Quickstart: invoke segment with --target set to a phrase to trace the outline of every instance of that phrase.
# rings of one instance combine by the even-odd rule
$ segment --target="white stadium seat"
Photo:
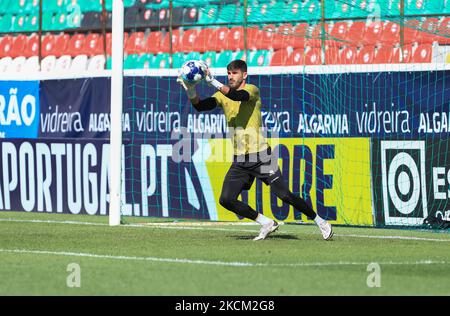
[[[78,55],[73,59],[70,70],[72,71],[70,72],[85,72],[87,68],[87,59],[88,59],[87,55]]]
[[[7,72],[16,73],[21,73],[23,70],[25,65],[26,59],[25,57],[21,56],[20,57],[16,57],[8,67],[7,70]]]
[[[60,57],[59,57],[56,62],[55,71],[67,71],[70,69],[72,61],[72,59],[70,55],[64,55]]]
[[[56,61],[56,57],[52,55],[45,57],[41,62],[41,71],[44,72],[51,72],[55,69]]]
[[[1,59],[0,60],[0,73],[6,72],[9,66],[12,62],[13,59],[10,57],[5,57]]]
[[[29,73],[34,73],[39,72],[40,68],[39,61],[39,57],[37,56],[32,56],[27,59],[24,66],[24,72],[28,74]]]
[[[88,65],[88,71],[93,71],[104,70],[105,68],[105,56],[103,55],[97,55],[90,58]]]

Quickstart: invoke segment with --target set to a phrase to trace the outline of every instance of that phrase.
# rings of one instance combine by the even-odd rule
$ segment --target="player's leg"
[[[273,176],[269,183],[272,190],[276,196],[286,203],[293,206],[298,210],[306,215],[308,218],[313,219],[320,229],[325,240],[329,240],[333,235],[332,227],[327,221],[323,219],[317,214],[314,211],[302,198],[292,193],[287,186],[284,181],[281,172],[278,170],[276,175]]]
[[[243,169],[233,164],[225,177],[219,202],[224,208],[241,216],[258,222],[262,227],[259,235],[253,240],[261,240],[266,238],[268,234],[278,229],[278,223],[275,221],[257,212],[248,205],[237,199],[244,189],[249,189],[253,182],[254,178]]]

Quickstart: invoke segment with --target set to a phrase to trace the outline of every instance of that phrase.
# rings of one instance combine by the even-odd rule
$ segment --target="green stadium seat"
[[[3,14],[5,15],[0,15],[0,32],[3,33],[7,33],[11,30],[12,26],[12,15],[10,14]]]
[[[433,0],[405,0],[405,15],[416,15],[433,14],[437,14],[441,13],[444,7],[444,5],[443,1]]]
[[[161,54],[157,54],[153,60],[151,69],[152,68],[161,69],[166,69],[170,68],[170,55],[167,53],[159,53]]]
[[[229,5],[225,5],[221,6],[218,15],[216,22],[219,23],[225,23],[242,22],[243,18],[242,14],[239,14],[240,8],[240,7],[234,4],[227,4]]]
[[[144,54],[140,56],[136,62],[136,65],[137,69],[147,69],[151,68],[153,62],[154,56],[153,54]]]
[[[90,12],[88,11],[101,12],[102,10],[102,0],[77,0],[77,4],[78,4],[82,12]]]
[[[185,56],[185,60],[187,61],[188,60],[200,60],[201,58],[201,54],[198,52],[191,52]]]
[[[106,69],[109,70],[112,68],[112,60],[111,56],[108,56],[106,62]]]
[[[250,59],[248,62],[248,66],[251,67],[258,67],[269,66],[270,61],[269,56],[269,51],[267,50],[259,50],[254,53],[250,55]]]
[[[233,55],[233,51],[227,50],[223,50],[225,51],[220,52],[218,57],[217,58],[215,65],[212,66],[216,67],[226,67],[232,60]]]
[[[33,14],[39,11],[40,0],[26,0],[25,3],[25,4],[22,8],[23,12],[29,14],[33,13]]]
[[[1,1],[0,2],[0,15],[3,15],[8,12],[7,11],[9,7],[9,1],[12,1],[10,0],[3,0]]]
[[[286,19],[291,20],[306,20],[308,21],[321,19],[322,15],[321,8],[321,0],[312,0],[306,1],[297,9],[295,7],[295,1],[291,7],[291,12],[286,12]]]
[[[25,24],[24,31],[29,32],[33,32],[38,30],[39,28],[39,13],[34,11],[27,15],[26,21]]]
[[[283,21],[284,2],[259,2],[257,6],[251,7],[250,11],[247,18],[248,22],[263,22],[272,21],[270,22]]]
[[[55,30],[54,25],[53,27],[54,12],[46,11],[43,12],[42,21],[42,29],[46,31]]]
[[[45,2],[43,2],[44,6],[44,8],[43,6],[44,11],[57,12],[64,12],[66,9],[67,4],[67,0],[45,0]]]
[[[218,13],[219,9],[217,5],[212,5],[214,6],[206,6],[203,10],[203,8],[200,9],[198,23],[201,24],[213,24],[217,21]]]
[[[450,15],[450,0],[445,0],[445,2],[443,12],[446,15]]]
[[[232,56],[231,60],[239,60],[237,59],[241,60],[248,61],[247,55],[246,51],[242,50],[235,52],[232,54]]]
[[[213,67],[215,65],[217,57],[217,53],[214,51],[210,51],[203,53],[201,57],[201,60],[205,61],[208,65],[209,66]]]
[[[27,17],[25,14],[17,14],[15,17],[14,22],[11,27],[11,31],[14,32],[25,32],[26,23]]]
[[[172,68],[179,69],[183,64],[186,59],[186,55],[182,52],[177,52],[172,55]]]
[[[138,58],[139,60],[139,55],[135,54],[132,54],[125,57],[124,63],[123,65],[124,69],[136,69],[138,64],[137,65]]]

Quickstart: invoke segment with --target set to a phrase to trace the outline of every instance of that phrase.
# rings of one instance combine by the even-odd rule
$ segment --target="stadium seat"
[[[281,66],[285,65],[287,58],[288,60],[289,55],[289,51],[286,49],[282,49],[274,51],[270,61],[270,66]]]
[[[188,7],[186,8],[182,8],[183,11],[182,12],[181,20],[179,23],[182,25],[190,24],[194,24],[197,23],[199,16],[199,8],[197,7]]]
[[[74,57],[73,59],[70,67],[70,71],[75,72],[82,72],[86,71],[87,67],[87,61],[88,59],[87,55],[79,55]]]
[[[125,54],[131,55],[132,54],[140,54],[145,52],[145,36],[144,32],[133,32],[129,37],[126,44],[125,48]]]
[[[309,32],[308,41],[308,46],[317,47],[321,47],[322,45],[322,38],[326,39],[327,35],[328,24],[324,26],[325,32],[324,37],[322,36],[323,32],[322,25],[319,23],[309,27],[308,34]]]
[[[130,54],[124,58],[124,63],[123,65],[124,69],[136,69],[137,65],[137,61],[139,57],[139,55],[135,54]]]
[[[100,29],[102,25],[101,20],[101,12],[98,12],[93,11],[89,12],[85,12],[81,21],[81,28],[86,29],[92,30],[95,29]]]
[[[347,22],[336,22],[333,26],[331,32],[330,31],[331,38],[337,41],[344,41],[346,37],[346,33],[347,33],[349,27]]]
[[[284,23],[278,27],[275,34],[273,38],[273,49],[279,49],[287,47],[298,48],[303,48],[305,44],[305,34],[302,29],[300,25],[298,25],[295,27],[289,23]],[[305,23],[301,25],[306,25]]]
[[[84,41],[83,48],[82,47],[83,54],[85,54],[89,56],[102,55],[104,54],[104,49],[103,36],[97,33],[92,33],[88,35],[87,35]]]
[[[404,30],[404,43],[407,44],[411,44],[417,42],[418,38],[418,30],[420,27],[420,21],[415,19],[413,19],[405,21]]]
[[[430,44],[420,44],[416,49],[413,54],[411,62],[416,63],[431,63],[432,59],[432,45]]]
[[[217,57],[216,62],[213,66],[216,67],[225,67],[232,61],[233,51],[229,50],[225,50],[221,52],[220,52]]]
[[[26,17],[25,25],[24,26],[23,31],[26,32],[30,32],[37,31],[39,28],[39,13],[37,12],[30,12]]]
[[[380,39],[379,43],[383,45],[391,45],[393,46],[399,43],[400,43],[400,26],[397,22],[387,21],[383,28]]]
[[[14,37],[6,35],[8,36],[1,37],[0,40],[0,58],[6,57],[10,56],[10,52],[12,48],[13,42],[13,38]]]
[[[341,54],[340,49],[337,47],[336,47],[330,46],[332,47],[327,47],[325,50],[325,64],[329,65],[333,65],[343,63],[340,58]],[[320,48],[316,51],[320,52],[320,55],[318,56],[321,56],[321,50]]]
[[[6,72],[9,66],[12,62],[13,59],[12,58],[8,56],[9,57],[4,57],[0,59],[0,73]]]
[[[177,52],[172,55],[172,68],[179,69],[187,59],[186,60],[186,55],[182,52]]]
[[[438,14],[442,12],[443,8],[443,1],[431,0],[406,0],[404,1],[405,5],[405,15],[419,15]]]
[[[302,3],[301,4],[301,8],[299,8],[299,13],[296,13],[295,7],[295,4],[299,2],[294,2],[293,1],[291,10],[292,15],[289,15],[289,11],[285,11],[287,20],[288,19],[301,20],[318,20],[322,17],[321,10],[321,0],[309,0],[311,1],[306,1]]]
[[[306,48],[305,59],[305,65],[322,65],[322,60],[321,55],[322,53],[320,48],[314,48],[308,47]]]
[[[152,54],[142,54],[138,59],[136,63],[137,68],[140,69],[147,69],[151,68],[153,59],[154,59],[154,55]]]
[[[40,68],[42,72],[53,72],[55,68],[57,58],[53,55],[49,55],[42,59]]]
[[[200,60],[201,58],[201,54],[198,52],[191,52],[187,54],[186,54],[185,58],[186,62],[188,60]]]
[[[181,38],[180,50],[185,52],[189,52],[198,50],[197,47],[197,38],[199,35],[199,29],[197,28],[191,28],[193,29],[188,29],[184,31],[183,35]]]
[[[162,32],[160,31],[152,31],[147,37],[145,49],[147,53],[151,53],[155,54],[161,52],[162,50],[161,48],[164,36]]]
[[[243,27],[239,26],[240,27],[234,27],[229,30],[225,41],[222,45],[225,49],[232,50],[243,50],[244,48],[244,31]]]
[[[354,62],[356,64],[371,64],[375,61],[374,60],[375,47],[371,46],[363,46],[359,51]]]
[[[272,21],[278,17],[282,16],[283,4],[279,2],[275,1],[259,1],[253,6],[248,6],[247,19],[248,22],[258,22],[260,23],[266,21]]]
[[[61,12],[65,11],[65,8],[67,4],[67,1],[65,0],[45,0],[45,10],[51,12]]]
[[[238,59],[246,61],[248,65],[248,57],[247,51],[240,50],[242,51],[237,51],[232,54],[231,60],[236,60]]]
[[[450,17],[445,17],[440,23],[437,30],[439,35],[437,38],[438,43],[442,45],[450,45]],[[449,3],[446,5],[450,7],[450,3]]]
[[[239,5],[232,3],[233,4],[229,4],[221,5],[220,8],[216,21],[216,23],[222,23],[226,22],[228,23],[232,22],[237,23],[242,22],[242,15],[237,12],[239,9]]]
[[[305,50],[304,48],[300,48],[295,50],[286,58],[285,65],[304,65],[305,61],[304,59],[305,57]]]
[[[36,56],[39,54],[39,36],[36,34],[34,34],[29,37],[28,37],[26,46],[23,52],[23,56],[27,57]]]
[[[377,22],[372,22],[367,25],[366,26],[364,34],[365,34],[364,39],[364,43],[373,46],[381,43],[382,34],[383,30],[383,23],[380,21],[375,21]]]
[[[180,37],[180,30],[178,29],[174,29],[176,30],[173,30],[171,36],[169,32],[167,32],[162,40],[161,46],[160,47],[160,51],[165,52],[170,52],[170,40],[171,42],[172,48],[172,52],[177,52],[181,51],[180,44],[182,40]]]
[[[124,8],[124,27],[127,28],[133,28],[137,26],[139,26],[139,18],[142,11],[142,9],[138,7],[132,7],[128,8]]]
[[[420,29],[418,32],[418,42],[421,43],[433,43],[434,41],[438,41],[438,36],[435,35],[438,33],[439,21],[439,19],[435,18],[427,18],[426,20],[422,22]]]
[[[359,46],[364,43],[365,31],[365,22],[354,21],[350,26],[346,34],[345,40],[353,46]]]
[[[408,63],[411,61],[412,53],[412,45],[405,45],[402,50],[400,47],[394,48],[393,56],[392,59],[392,63]]]
[[[378,47],[374,55],[373,63],[376,64],[385,64],[390,63],[392,62],[393,50],[393,46],[389,45],[384,45],[386,46],[382,46]]]
[[[27,36],[22,34],[23,35],[19,35],[13,38],[13,40],[10,51],[9,52],[9,56],[11,56],[13,58],[21,56],[23,56],[23,54],[25,50],[27,44],[27,40],[28,40]]]
[[[270,63],[269,56],[269,51],[267,50],[259,50],[252,54],[251,53],[248,63],[249,67],[258,67],[269,66],[269,61]]]
[[[170,55],[167,53],[159,53],[161,54],[157,54],[153,60],[152,66],[151,68],[161,69],[165,69],[170,68]]]
[[[26,59],[26,61],[24,65],[24,70],[27,74],[31,73],[35,73],[40,71],[40,67],[39,58],[38,56],[33,56],[31,57]]]
[[[210,51],[202,54],[201,59],[205,61],[209,67],[212,67],[216,64],[217,54],[215,51]]]
[[[87,71],[92,72],[100,71],[105,69],[105,64],[106,60],[105,59],[105,55],[95,55],[89,59],[87,67]]]
[[[274,43],[274,39],[278,36],[276,28],[277,27],[273,24],[266,24],[262,29],[259,36],[260,36],[259,43],[256,43],[255,48],[258,49],[275,49]],[[281,43],[278,45],[281,46]],[[281,42],[281,38],[279,41]],[[277,47],[280,48],[282,47]]]
[[[112,54],[112,34],[110,33],[106,33],[106,45],[107,55],[111,56]],[[128,34],[128,33],[124,33],[124,46],[125,48],[128,40],[129,35]]]
[[[67,44],[67,48],[63,51],[66,52],[73,57],[84,54],[84,49],[85,35],[83,34],[74,34],[70,39]]]
[[[345,47],[340,54],[340,56],[338,51],[339,58],[338,59],[340,64],[355,64],[356,58],[358,53],[356,47]]]
[[[230,30],[226,27],[219,27],[214,30],[211,34],[205,48],[206,50],[215,51],[220,51],[226,47],[225,42],[227,38],[229,31]]]
[[[24,14],[17,14],[11,27],[11,31],[14,32],[24,32],[25,30],[26,19],[26,15]]]
[[[26,61],[26,58],[22,56],[21,56],[13,59],[12,63],[8,66],[7,72],[14,73],[19,73],[23,72]]]
[[[208,50],[207,47],[208,47],[210,38],[215,29],[211,28],[202,28],[199,30],[198,37],[197,35],[195,46],[196,44],[196,51],[203,52],[207,51]]]
[[[13,16],[10,14],[5,14],[1,15],[0,13],[0,32],[3,33],[7,33],[11,30],[12,26]]]
[[[218,11],[219,9],[217,5],[213,5],[211,6],[207,6],[204,8],[200,8],[198,22],[200,24],[213,24],[217,21]]]
[[[64,55],[58,58],[57,57],[56,63],[54,67],[54,71],[64,72],[70,70],[72,59],[70,55]]]
[[[262,36],[261,30],[256,26],[252,25],[247,27],[247,48],[253,50],[255,50],[261,47],[261,34]]]

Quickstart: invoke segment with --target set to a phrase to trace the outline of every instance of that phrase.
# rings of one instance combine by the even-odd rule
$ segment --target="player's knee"
[[[233,199],[222,195],[219,200],[220,205],[223,207],[227,209],[231,209],[233,205],[234,201]]]

